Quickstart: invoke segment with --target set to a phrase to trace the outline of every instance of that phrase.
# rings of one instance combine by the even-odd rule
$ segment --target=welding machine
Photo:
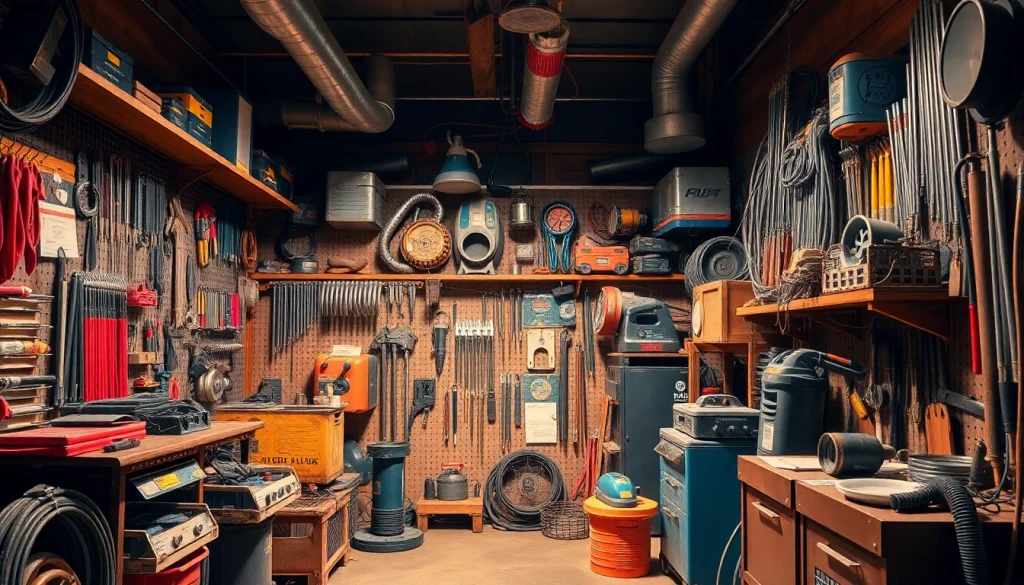
[[[366,412],[376,407],[378,399],[377,381],[378,377],[378,360],[376,356],[366,354],[355,356],[346,356],[330,354],[320,354],[316,361],[316,393],[323,396],[340,396],[343,401],[348,402],[343,411],[353,413]]]
[[[664,303],[655,299],[622,292],[618,288],[607,286],[601,290],[598,302],[598,313],[594,328],[596,334],[600,336],[616,335],[616,351],[627,353],[633,352],[656,353],[671,353],[679,351],[681,345],[668,306]]]

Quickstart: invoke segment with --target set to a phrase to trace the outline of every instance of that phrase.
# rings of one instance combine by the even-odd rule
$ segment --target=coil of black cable
[[[23,584],[25,565],[37,547],[58,555],[72,567],[82,583],[93,585],[114,585],[116,567],[113,538],[108,523],[94,502],[80,492],[43,485],[39,485],[24,493],[24,497],[14,501],[0,512],[0,584]]]
[[[554,461],[542,454],[534,451],[518,451],[507,455],[498,462],[489,474],[484,491],[484,516],[495,528],[513,531],[536,531],[541,529],[541,508],[548,503],[566,500],[566,496],[564,483],[560,470]],[[524,482],[532,476],[531,482],[539,479],[546,480],[549,486],[546,498],[534,501],[528,506],[513,502],[506,490],[506,485],[519,479]]]
[[[13,107],[0,100],[0,131],[7,133],[21,133],[30,132],[55,117],[67,102],[78,75],[79,66],[83,58],[85,41],[85,31],[78,0],[59,0],[56,4],[62,9],[66,20],[65,32],[61,37],[58,51],[53,64],[55,71],[50,83],[43,86],[32,100],[19,107]]]

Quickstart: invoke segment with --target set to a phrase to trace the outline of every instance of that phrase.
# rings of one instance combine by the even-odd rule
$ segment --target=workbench
[[[241,461],[247,464],[249,457],[249,442],[256,430],[262,427],[261,422],[213,422],[209,429],[179,436],[170,435],[148,436],[141,440],[141,445],[132,449],[110,453],[99,451],[72,457],[47,457],[0,455],[0,465],[4,470],[4,480],[0,488],[0,498],[6,502],[21,496],[26,490],[41,483],[63,488],[81,491],[91,498],[104,513],[113,533],[117,566],[117,585],[122,584],[123,549],[126,493],[129,477],[146,470],[153,470],[175,463],[193,460],[202,465],[208,450],[225,444],[241,441]],[[203,481],[181,489],[193,491],[192,502],[203,502]]]
[[[901,514],[890,509],[863,505],[848,501],[834,486],[836,480],[820,471],[791,471],[772,467],[756,456],[740,456],[737,474],[741,482],[742,514],[742,581],[748,585],[815,585],[819,583],[842,585],[884,585],[961,582],[961,571],[958,548],[951,514],[935,509],[923,513]],[[979,509],[992,582],[1001,582],[1007,557],[1012,509],[1003,505],[1001,513]]]
[[[357,486],[339,492],[307,494],[278,512],[274,519],[272,559],[274,577],[303,577],[308,585],[326,585],[333,568],[346,565],[350,544],[350,534],[353,530],[351,511],[358,494]],[[276,582],[287,582],[285,578]]]

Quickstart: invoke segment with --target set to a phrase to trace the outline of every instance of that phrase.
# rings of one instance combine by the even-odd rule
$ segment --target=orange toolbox
[[[316,382],[315,393],[324,396],[338,396],[347,404],[344,408],[345,412],[356,413],[366,412],[376,407],[378,400],[378,360],[376,356],[370,355],[347,356],[328,354],[320,354],[317,358],[315,368]]]

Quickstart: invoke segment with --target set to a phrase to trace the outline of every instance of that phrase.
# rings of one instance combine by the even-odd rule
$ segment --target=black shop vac
[[[766,368],[762,377],[758,454],[771,456],[788,455],[816,455],[818,440],[824,431],[825,411],[829,388],[827,372],[833,372],[846,377],[848,387],[852,389],[854,380],[866,374],[864,367],[845,358],[813,350],[800,349],[783,351]]]

